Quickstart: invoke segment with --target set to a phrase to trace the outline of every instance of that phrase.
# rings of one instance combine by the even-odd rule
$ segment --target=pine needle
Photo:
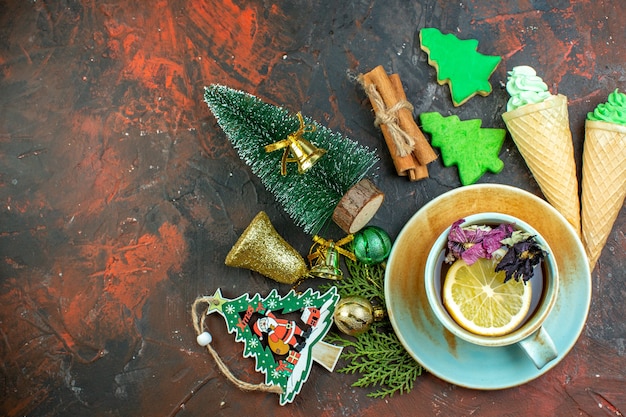
[[[341,373],[362,374],[352,386],[357,387],[373,387],[377,389],[367,395],[373,398],[382,398],[398,393],[402,394],[409,392],[413,388],[415,380],[421,375],[423,369],[406,351],[392,329],[389,320],[385,319],[380,322],[374,323],[368,331],[355,338],[350,337],[336,333],[329,333],[326,338],[327,342],[344,345],[344,349],[341,357],[346,361],[346,366],[336,371]],[[375,300],[384,305],[384,266],[380,265],[369,266],[364,264],[346,259],[346,265],[350,276],[334,283],[341,297],[360,295],[370,300]],[[329,284],[321,287],[330,287]]]

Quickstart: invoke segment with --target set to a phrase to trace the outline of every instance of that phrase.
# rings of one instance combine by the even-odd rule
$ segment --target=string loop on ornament
[[[264,383],[254,384],[243,381],[237,378],[223,361],[215,349],[210,344],[205,345],[209,352],[213,357],[219,369],[234,385],[243,390],[248,391],[258,391],[282,394],[283,390],[279,385],[269,385]],[[211,296],[203,296],[197,298],[194,302],[192,308],[192,319],[194,328],[196,332],[197,336],[204,332],[208,327],[206,323],[206,309],[199,314],[197,309],[203,304],[210,305],[220,304]]]
[[[299,141],[302,137],[304,133],[310,133],[315,131],[315,125],[305,125],[304,119],[300,111],[297,115],[299,122],[299,126],[298,130],[288,135],[287,134],[287,138],[271,144],[265,146],[265,152],[272,152],[276,150],[287,148],[291,144]]]
[[[413,105],[406,100],[400,100],[388,109],[382,97],[373,83],[364,87],[366,93],[370,100],[374,101],[379,110],[375,112],[376,114],[374,123],[377,128],[382,124],[386,125],[390,133],[399,156],[403,157],[411,153],[415,146],[415,142],[414,138],[399,126],[399,121],[398,112],[403,109],[413,111]]]

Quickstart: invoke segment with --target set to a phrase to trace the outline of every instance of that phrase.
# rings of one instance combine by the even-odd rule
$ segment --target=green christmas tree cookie
[[[486,96],[493,90],[488,80],[501,60],[500,56],[483,55],[477,51],[478,41],[474,39],[461,40],[452,34],[442,34],[437,28],[423,28],[420,32],[420,46],[428,55],[428,63],[437,69],[437,80],[440,85],[448,84],[449,85],[454,106],[460,106],[476,94]]]
[[[432,135],[431,145],[440,148],[443,162],[446,167],[457,165],[460,179],[463,185],[473,184],[487,171],[498,173],[503,169],[504,163],[498,156],[504,141],[506,131],[502,129],[488,128],[481,128],[481,120],[477,119],[462,121],[456,116],[444,117],[436,111],[420,114],[420,120],[422,124],[422,130]]]

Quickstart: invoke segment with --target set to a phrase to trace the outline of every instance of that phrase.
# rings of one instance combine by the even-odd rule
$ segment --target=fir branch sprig
[[[347,268],[349,277],[336,283],[339,292],[341,296],[356,295],[360,295],[370,300],[377,299],[383,304],[385,300],[383,283],[384,279],[385,270],[384,266],[380,264],[376,265],[368,265],[345,258]]]
[[[336,371],[341,373],[362,374],[352,386],[356,387],[378,387],[367,396],[374,398],[382,398],[398,393],[402,394],[408,392],[413,388],[416,378],[421,375],[423,369],[408,353],[404,348],[394,332],[390,330],[390,323],[387,318],[382,321],[374,323],[368,331],[355,338],[332,332],[327,335],[326,340],[331,343],[340,344],[344,346],[342,357],[346,362],[346,366]],[[377,300],[384,306],[384,288],[383,284],[385,269],[384,264],[374,265],[368,265],[345,258],[348,275],[342,280],[333,282],[342,298],[354,295],[360,295],[370,300]],[[334,284],[327,284],[320,287],[329,287]]]
[[[394,333],[387,333],[380,328],[385,326],[375,325],[367,332],[357,338],[350,340],[343,338],[335,333],[330,333],[326,339],[331,343],[343,344],[344,348],[342,358],[348,362],[346,366],[337,370],[337,372],[354,374],[359,373],[363,375],[352,385],[355,387],[370,387],[377,386],[377,390],[367,394],[368,397],[377,398],[383,398],[398,393],[402,394],[408,392],[413,388],[416,378],[422,374],[422,368],[405,350]]]

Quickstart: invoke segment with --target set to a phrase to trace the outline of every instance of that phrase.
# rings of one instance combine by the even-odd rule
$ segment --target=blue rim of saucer
[[[443,194],[428,203],[415,213],[402,229],[394,243],[387,264],[385,276],[385,299],[390,320],[396,334],[407,352],[430,373],[450,383],[471,389],[492,390],[503,389],[522,385],[546,373],[560,362],[574,346],[584,327],[591,302],[591,276],[585,251],[576,231],[557,210],[540,198],[528,192],[512,186],[497,184],[480,184],[458,188]],[[559,352],[559,356],[541,369],[537,369],[519,346],[491,347],[476,346],[454,336],[437,321],[426,298],[424,286],[424,266],[430,248],[438,236],[456,220],[465,216],[486,211],[499,212],[517,217],[531,225],[547,240],[557,261],[560,283],[557,302],[544,324]]]

